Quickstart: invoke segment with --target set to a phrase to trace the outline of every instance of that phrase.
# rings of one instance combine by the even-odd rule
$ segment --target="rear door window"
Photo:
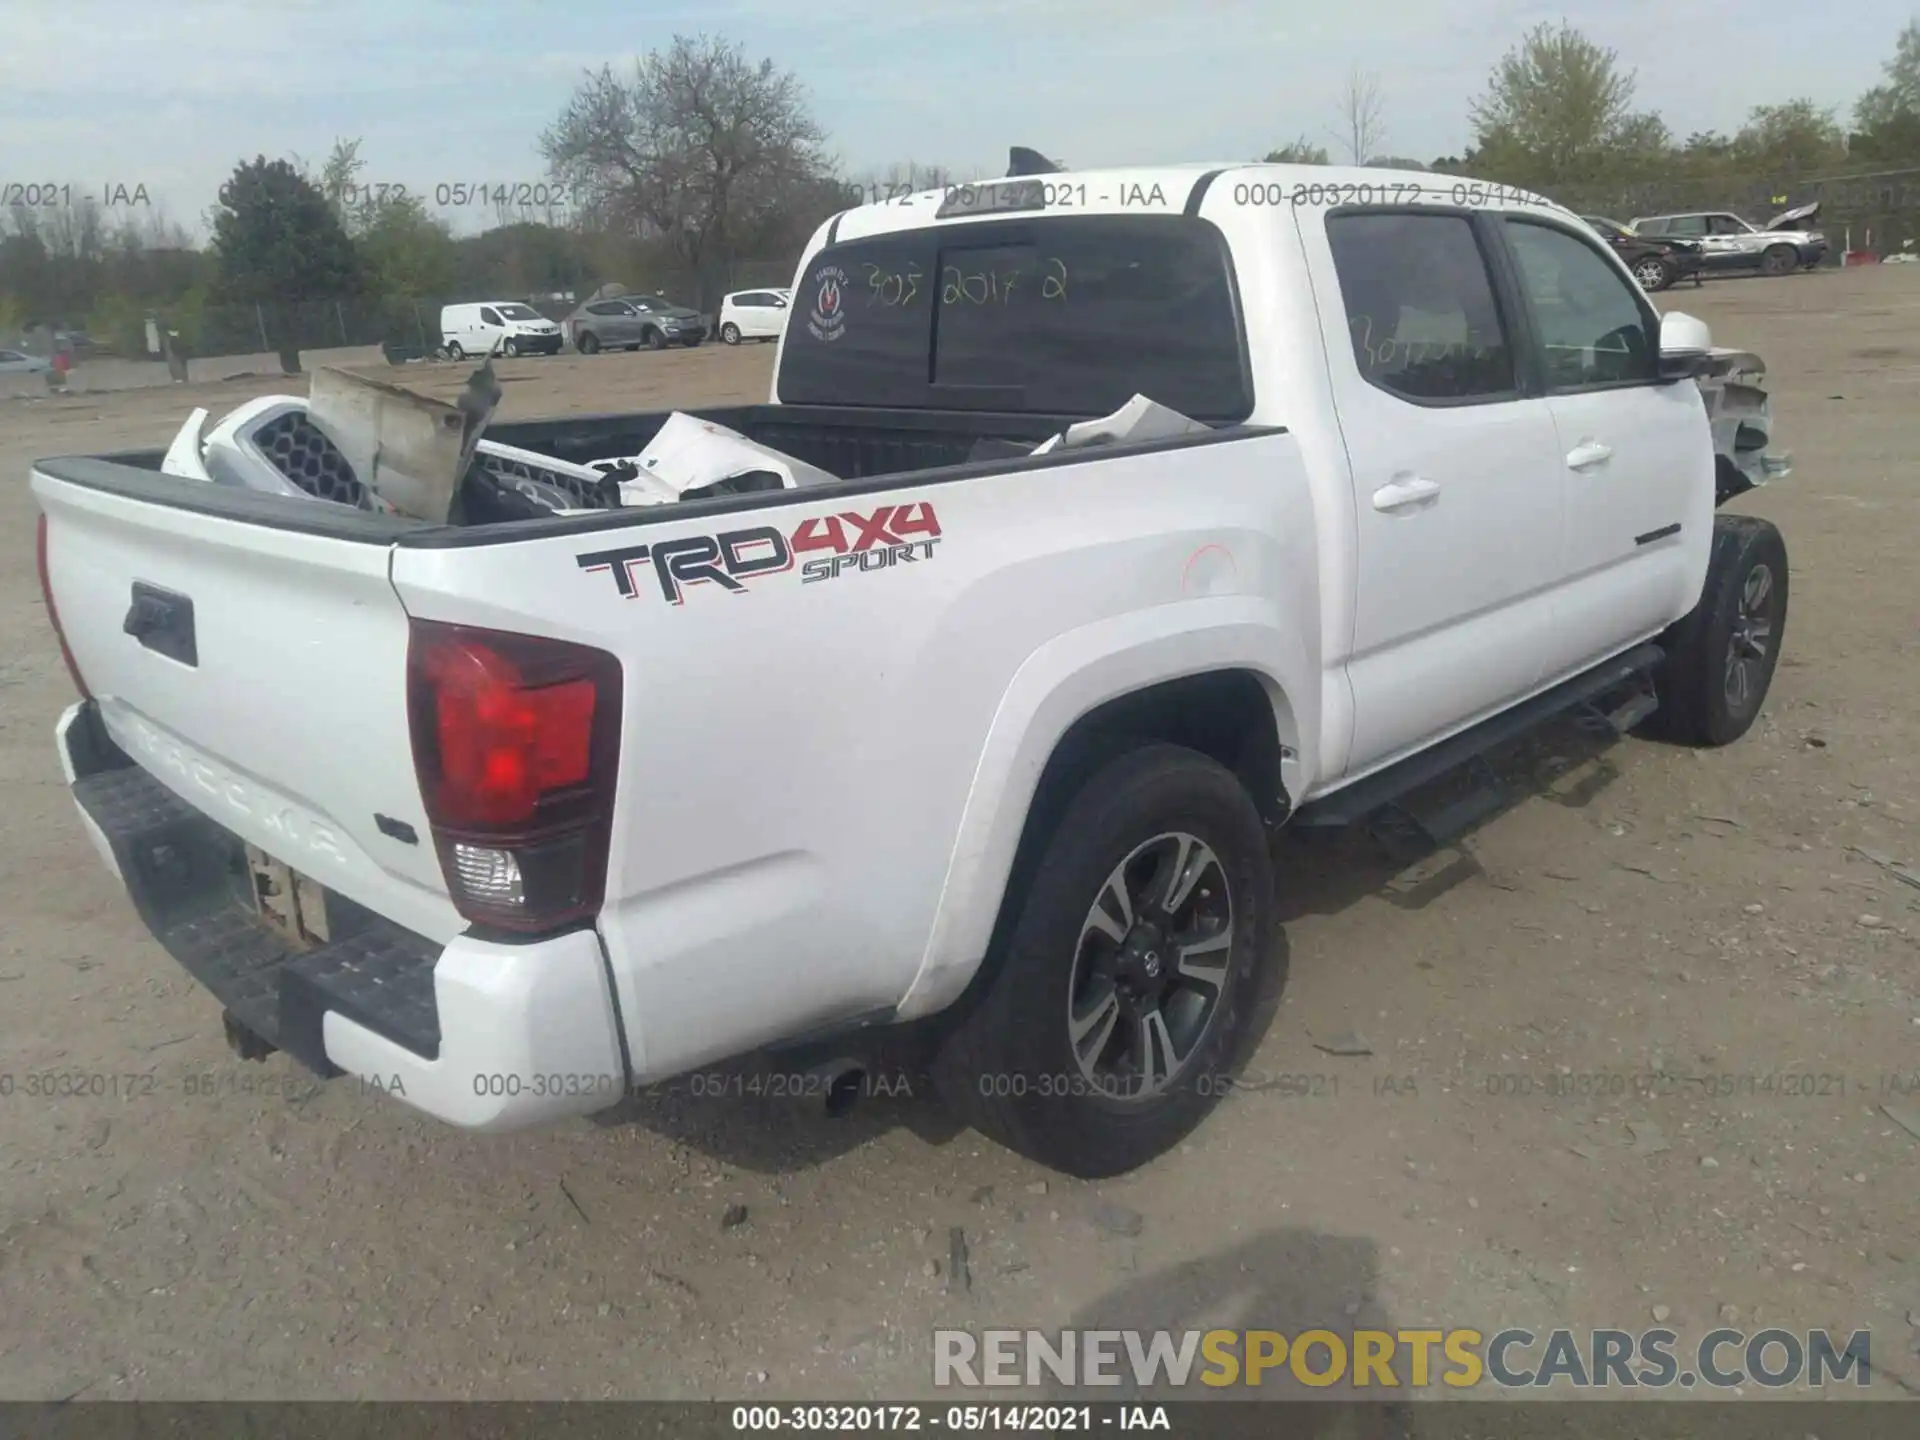
[[[813,258],[794,297],[778,388],[783,402],[1100,415],[1119,408],[1138,393],[1200,420],[1235,422],[1251,413],[1252,398],[1237,288],[1226,243],[1211,223],[1183,216],[1090,216],[967,223],[885,235],[829,247]]]
[[[1367,383],[1414,403],[1455,404],[1511,399],[1517,393],[1515,358],[1495,296],[1487,265],[1469,219],[1465,215],[1387,212],[1330,215],[1327,228],[1357,366]]]

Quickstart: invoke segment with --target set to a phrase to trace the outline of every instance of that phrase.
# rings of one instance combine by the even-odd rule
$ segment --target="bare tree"
[[[39,228],[40,239],[50,254],[86,261],[98,260],[105,251],[108,238],[106,213],[95,199],[87,197],[74,206],[57,208],[49,211]]]
[[[847,181],[852,203],[857,205],[892,199],[907,195],[939,190],[958,183],[950,167],[924,164],[911,160],[893,162],[883,167],[872,167],[854,175]]]
[[[1346,151],[1352,165],[1365,165],[1383,150],[1386,134],[1384,100],[1377,76],[1364,72],[1356,65],[1350,71],[1339,102],[1339,120],[1335,138]]]
[[[739,46],[718,38],[676,36],[667,50],[651,52],[637,62],[630,80],[617,77],[609,66],[587,76],[556,121],[542,136],[541,149],[555,179],[574,191],[595,220],[640,238],[663,237],[699,277],[702,306],[712,299],[740,242],[767,228],[803,197],[815,197],[829,167],[821,149],[825,134],[811,114],[798,79],[765,60],[754,64]]]

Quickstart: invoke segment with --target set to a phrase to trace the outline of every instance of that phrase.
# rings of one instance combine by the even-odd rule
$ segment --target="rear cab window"
[[[1138,394],[1210,424],[1243,422],[1253,409],[1252,381],[1235,277],[1227,241],[1211,223],[1190,216],[1071,216],[969,222],[893,233],[828,246],[811,259],[793,298],[777,389],[782,403],[1100,415],[1113,412]]]

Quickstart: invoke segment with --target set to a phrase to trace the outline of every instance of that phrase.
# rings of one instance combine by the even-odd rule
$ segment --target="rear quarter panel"
[[[1281,434],[789,504],[699,520],[678,518],[502,546],[397,551],[393,581],[414,616],[544,633],[605,648],[620,656],[627,677],[618,808],[602,927],[637,1074],[665,1075],[806,1029],[901,1004],[934,1009],[958,992],[982,954],[1031,792],[1054,740],[1083,712],[1142,683],[1233,665],[1252,666],[1317,725],[1317,654],[1295,618],[1314,614],[1318,579],[1312,504],[1293,437]],[[836,517],[850,546],[881,508],[936,521],[939,536],[902,529],[919,558],[810,581],[805,565],[836,553],[814,549],[730,592],[715,583],[689,585],[670,601],[649,558],[625,565],[633,593],[625,596],[602,551],[771,526],[787,541]]]

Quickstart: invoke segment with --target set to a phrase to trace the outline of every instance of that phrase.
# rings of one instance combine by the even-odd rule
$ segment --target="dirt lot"
[[[1773,361],[1779,437],[1799,466],[1786,484],[1738,503],[1781,524],[1795,563],[1786,655],[1763,720],[1741,745],[1708,755],[1631,740],[1601,755],[1567,728],[1501,758],[1528,794],[1471,841],[1479,870],[1452,887],[1402,894],[1378,846],[1362,837],[1279,845],[1293,981],[1255,1063],[1270,1085],[1234,1095],[1181,1151],[1121,1183],[1064,1182],[946,1124],[925,1095],[877,1098],[845,1121],[750,1098],[653,1101],[601,1121],[493,1140],[449,1131],[347,1081],[313,1085],[282,1056],[248,1067],[228,1057],[215,1006],[148,938],[82,838],[51,748],[53,718],[72,696],[35,585],[27,466],[37,456],[164,444],[190,402],[223,407],[286,382],[0,404],[0,524],[16,558],[0,592],[0,776],[11,817],[0,836],[0,1074],[0,1393],[8,1397],[899,1397],[931,1393],[929,1331],[940,1325],[1417,1325],[1736,1328],[1872,1327],[1877,1392],[1920,1389],[1920,1142],[1879,1107],[1920,1111],[1920,894],[1860,852],[1920,862],[1919,688],[1920,268],[1712,284],[1673,300]],[[763,396],[771,349],[509,362],[508,415],[651,408]],[[28,1084],[49,1071],[111,1093],[46,1098]],[[970,1248],[971,1289],[948,1289],[953,1226]],[[1313,1044],[1353,1030],[1374,1053],[1338,1059]]]

